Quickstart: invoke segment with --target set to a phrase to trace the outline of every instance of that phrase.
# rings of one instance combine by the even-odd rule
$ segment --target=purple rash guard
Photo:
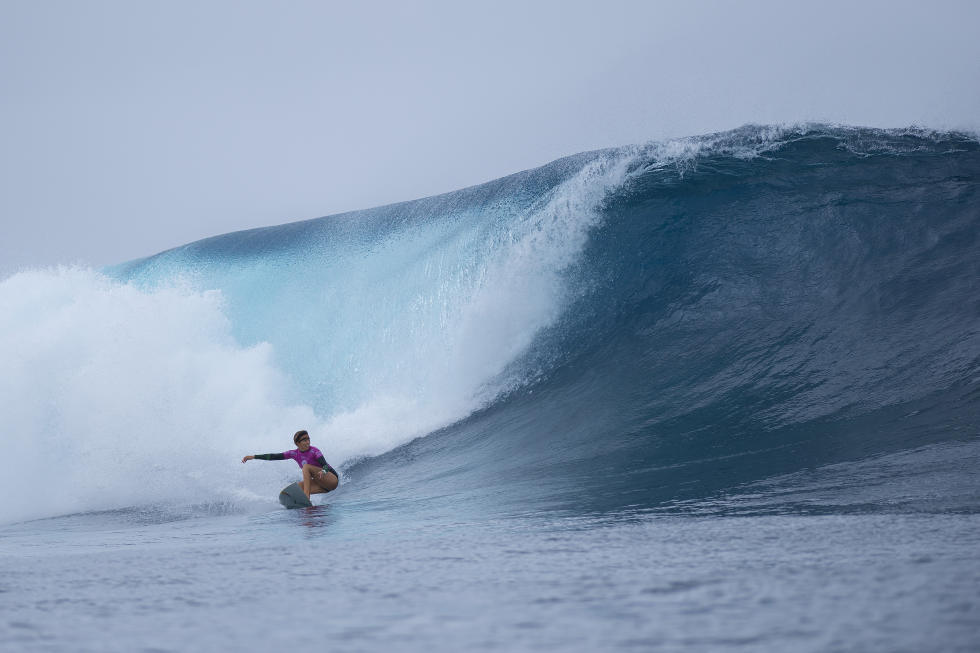
[[[329,465],[322,464],[317,460],[324,460],[323,455],[318,448],[311,446],[308,450],[303,452],[298,449],[283,452],[283,457],[295,460],[302,470],[303,464],[308,464],[328,468]]]
[[[260,454],[254,455],[254,458],[264,460],[282,460],[288,458],[296,461],[301,470],[304,464],[308,464],[320,467],[326,471],[334,474],[339,478],[339,473],[330,465],[325,460],[321,451],[315,447],[311,446],[307,451],[303,452],[298,449],[292,450],[280,453]]]

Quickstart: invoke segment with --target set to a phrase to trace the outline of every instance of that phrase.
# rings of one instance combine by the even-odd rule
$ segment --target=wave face
[[[2,520],[158,502],[195,502],[226,485],[224,500],[264,500],[293,469],[228,465],[243,454],[288,449],[292,430],[308,428],[333,465],[344,465],[352,496],[425,495],[523,506],[664,507],[800,469],[976,438],[980,380],[980,145],[962,134],[808,126],[789,128],[748,127],[723,134],[575,155],[540,168],[446,195],[358,212],[215,237],[100,272],[71,269],[19,273],[0,284],[3,359],[11,362],[1,401],[9,450],[0,487],[10,493],[36,476],[36,466],[59,464],[77,491],[42,490],[31,508],[9,507]]]

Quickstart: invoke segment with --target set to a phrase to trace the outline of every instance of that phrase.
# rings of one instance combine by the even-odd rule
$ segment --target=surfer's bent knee
[[[328,492],[332,491],[338,487],[339,483],[339,477],[332,469],[322,469],[317,472],[313,472],[312,475],[313,480],[324,490]]]

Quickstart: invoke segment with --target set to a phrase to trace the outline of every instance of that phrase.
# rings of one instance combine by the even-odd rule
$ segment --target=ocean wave
[[[356,481],[396,466],[404,474],[383,474],[388,492],[419,491],[461,496],[505,476],[514,501],[584,502],[601,508],[671,502],[811,466],[975,436],[980,348],[978,281],[980,277],[980,145],[969,135],[916,129],[890,130],[806,124],[745,127],[729,132],[585,153],[455,193],[309,221],[219,236],[104,270],[63,269],[20,273],[0,283],[0,330],[8,369],[3,391],[4,489],[10,497],[50,464],[69,470],[62,483],[42,490],[30,507],[8,504],[0,520],[171,501],[199,504],[202,492],[224,492],[221,501],[261,501],[294,471],[275,466],[235,467],[242,454],[287,449],[292,430],[310,428],[316,444],[355,481],[351,492],[372,491]]]

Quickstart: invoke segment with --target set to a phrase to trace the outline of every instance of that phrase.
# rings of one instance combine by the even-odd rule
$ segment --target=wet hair
[[[299,439],[305,436],[309,438],[308,433],[306,430],[299,430],[293,435],[294,444],[298,444]]]

